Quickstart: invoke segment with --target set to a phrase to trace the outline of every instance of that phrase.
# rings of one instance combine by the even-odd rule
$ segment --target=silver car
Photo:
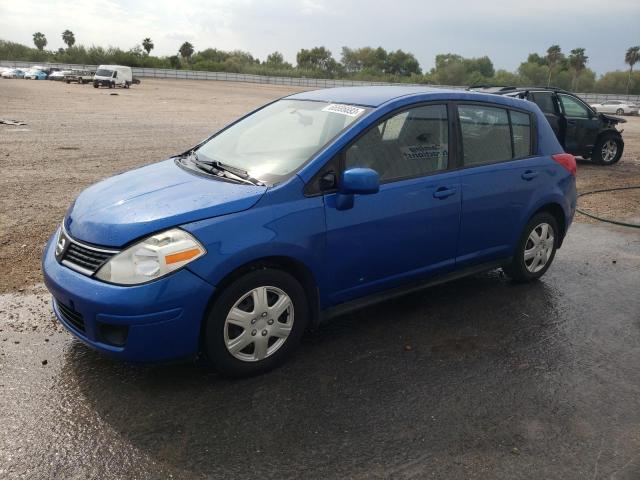
[[[620,100],[608,100],[600,103],[591,104],[591,107],[602,113],[614,113],[618,115],[638,115],[639,111],[639,106],[632,102]]]

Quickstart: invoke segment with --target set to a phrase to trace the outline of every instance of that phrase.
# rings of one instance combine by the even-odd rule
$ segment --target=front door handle
[[[453,195],[458,191],[455,187],[440,187],[433,193],[433,197],[439,199],[443,199]]]
[[[535,178],[539,175],[538,172],[527,170],[521,176],[522,179],[529,181]]]

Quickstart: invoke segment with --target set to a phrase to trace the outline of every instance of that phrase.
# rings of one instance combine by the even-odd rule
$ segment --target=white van
[[[132,72],[131,68],[127,66],[111,65],[100,65],[97,69],[94,77],[93,78],[93,84],[94,88],[98,88],[100,86],[107,86],[114,89],[117,85],[128,89],[132,83]]]

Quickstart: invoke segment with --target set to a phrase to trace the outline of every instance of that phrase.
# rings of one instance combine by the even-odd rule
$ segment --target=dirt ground
[[[302,89],[294,87],[217,82],[143,79],[143,83],[128,90],[95,89],[90,86],[43,81],[0,80],[0,118],[25,121],[25,126],[0,125],[0,188],[0,292],[28,290],[41,281],[40,258],[45,242],[61,220],[70,203],[87,186],[107,176],[162,159],[187,148],[238,116],[270,100]],[[610,187],[640,185],[640,118],[634,117],[625,124],[625,153],[620,163],[612,167],[599,167],[582,161],[579,166],[578,187],[580,192]],[[636,190],[623,193],[595,195],[581,199],[580,206],[591,212],[618,218],[640,217],[640,193]],[[577,221],[592,221],[578,214]]]

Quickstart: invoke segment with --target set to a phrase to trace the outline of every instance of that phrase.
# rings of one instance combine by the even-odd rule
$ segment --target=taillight
[[[560,153],[552,155],[552,159],[560,164],[572,174],[570,175],[576,176],[577,168],[575,157],[573,155],[566,153]]]

